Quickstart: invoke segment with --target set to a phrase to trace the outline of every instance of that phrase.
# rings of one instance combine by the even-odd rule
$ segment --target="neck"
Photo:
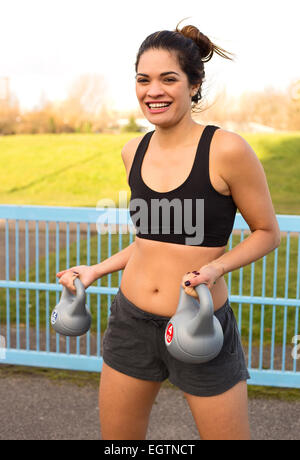
[[[155,132],[153,136],[156,142],[160,149],[168,150],[172,150],[177,147],[187,145],[191,143],[191,139],[193,139],[193,133],[199,132],[199,124],[195,122],[190,118],[182,118],[179,122],[174,125],[166,126],[161,126],[157,125],[155,128]]]

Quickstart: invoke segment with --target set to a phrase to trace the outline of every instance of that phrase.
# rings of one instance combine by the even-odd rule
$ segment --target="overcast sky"
[[[218,45],[236,54],[236,61],[232,62],[215,55],[206,66],[206,88],[213,93],[223,87],[229,94],[239,94],[243,91],[261,89],[267,86],[283,89],[292,81],[300,78],[299,54],[300,36],[299,26],[300,0],[243,0],[180,0],[124,0],[111,0],[107,2],[97,0],[0,0],[0,77],[10,77],[11,88],[20,101],[22,108],[30,108],[39,103],[42,94],[51,100],[63,99],[66,95],[71,82],[80,75],[90,73],[104,75],[107,80],[112,106],[119,109],[134,108],[138,105],[135,94],[134,65],[136,54],[140,45],[147,35],[162,29],[173,30],[181,19],[188,17],[181,25],[193,24]]]

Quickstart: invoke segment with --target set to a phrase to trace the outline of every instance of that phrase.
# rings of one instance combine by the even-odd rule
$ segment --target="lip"
[[[168,101],[158,101],[154,102],[150,101],[152,102],[146,102],[145,105],[147,106],[147,110],[152,114],[156,114],[165,112],[169,109],[172,104],[172,102]],[[169,103],[170,105],[166,107],[160,108],[151,109],[149,105],[149,103]]]
[[[147,104],[154,103],[152,104],[159,103],[172,103],[172,101],[146,101],[145,104]]]
[[[172,104],[172,101],[146,101],[145,104],[148,105],[149,108],[149,104]]]

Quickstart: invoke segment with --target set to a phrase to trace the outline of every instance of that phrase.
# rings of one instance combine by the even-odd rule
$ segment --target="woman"
[[[184,392],[200,435],[201,439],[250,439],[247,398],[247,382],[249,378],[236,321],[228,300],[228,293],[224,275],[259,259],[280,245],[280,233],[263,168],[249,144],[239,135],[212,125],[205,126],[195,123],[191,116],[191,106],[201,101],[201,87],[205,76],[204,65],[215,53],[228,59],[226,52],[214,44],[194,26],[186,26],[179,30],[177,25],[175,31],[162,31],[149,35],[140,47],[136,62],[136,95],[144,115],[155,127],[154,131],[130,140],[123,148],[122,155],[131,192],[130,213],[137,230],[135,241],[123,250],[95,266],[79,266],[57,273],[61,283],[74,292],[73,278],[79,276],[86,288],[97,279],[109,273],[124,269],[120,288],[111,306],[111,313],[103,344],[103,367],[100,386],[99,399],[102,439],[145,439],[151,409],[163,381],[167,378]],[[197,298],[194,286],[204,282],[211,291],[215,313],[222,326],[224,334],[224,345],[219,355],[211,361],[200,365],[183,363],[170,356],[164,344],[164,332],[168,320],[176,311],[181,285],[187,294]],[[227,241],[231,233],[237,207],[251,228],[251,235],[232,250],[225,252]],[[154,209],[158,202],[168,204],[162,210],[163,226],[157,219]],[[170,212],[172,202],[174,213]]]

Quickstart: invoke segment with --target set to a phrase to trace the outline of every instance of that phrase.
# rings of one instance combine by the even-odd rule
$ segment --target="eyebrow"
[[[177,72],[173,71],[166,71],[168,72],[164,72],[159,75],[161,76],[165,76],[171,74],[175,74],[179,76],[180,76]],[[138,75],[148,77],[149,75],[142,73],[137,73],[136,77],[134,78],[137,78],[137,76],[140,76]]]

